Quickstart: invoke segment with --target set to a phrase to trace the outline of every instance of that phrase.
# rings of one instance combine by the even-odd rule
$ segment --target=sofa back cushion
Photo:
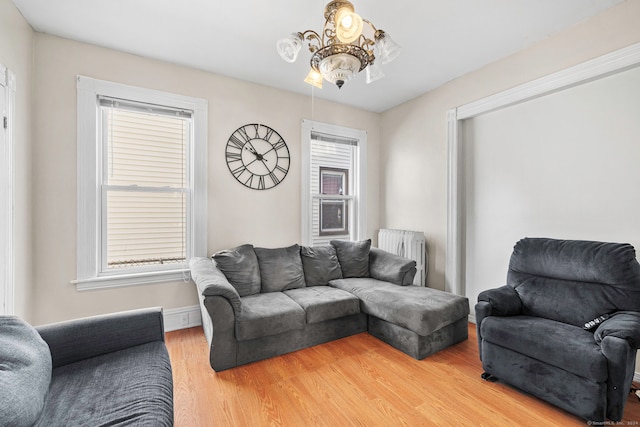
[[[257,257],[253,246],[249,244],[245,244],[232,249],[219,251],[212,256],[218,267],[224,274],[231,285],[235,287],[241,297],[260,293],[261,289],[261,276]]]
[[[601,315],[623,310],[637,311],[640,306],[640,269],[633,246],[626,244],[585,241],[536,238],[527,238],[519,241],[515,246],[511,257],[507,280],[507,284],[515,289],[522,302],[523,314],[542,317],[582,327],[587,322]]]
[[[13,316],[0,316],[0,426],[31,426],[38,420],[44,407],[51,379],[52,363],[50,351],[48,346],[33,327],[17,317]]]
[[[323,286],[328,284],[332,280],[342,278],[342,273],[335,248],[329,244],[325,246],[309,247],[301,247],[300,252],[304,273],[305,282],[307,287],[314,286]]]
[[[354,241],[334,240],[330,241],[331,245],[335,248],[342,272],[343,278],[357,278],[370,277],[369,268],[369,255],[371,244],[371,239],[360,241]]]
[[[258,260],[260,271],[262,286],[261,293],[272,292],[279,292],[284,290],[305,287],[305,282],[303,268],[300,253],[300,246],[296,244],[288,247],[271,249],[267,248],[255,248],[255,252]]]

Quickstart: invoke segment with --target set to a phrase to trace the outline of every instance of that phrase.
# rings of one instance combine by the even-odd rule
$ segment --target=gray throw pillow
[[[353,241],[333,240],[329,243],[336,249],[337,256],[341,267],[343,278],[351,278],[370,277],[369,270],[369,255],[371,244],[371,239],[360,241]]]
[[[246,244],[231,249],[219,251],[212,256],[217,266],[224,274],[231,285],[235,287],[241,297],[260,293],[261,287],[261,279],[258,261],[252,245]]]
[[[301,247],[300,253],[304,271],[305,282],[307,287],[314,286],[323,286],[328,284],[330,280],[338,279],[342,278],[342,273],[335,248],[329,244],[325,246],[311,247]]]
[[[0,316],[0,397],[0,426],[31,426],[38,420],[44,407],[51,379],[52,361],[49,347],[34,328],[16,316]]]
[[[304,276],[299,245],[296,244],[289,247],[272,249],[262,248],[255,248],[255,252],[259,263],[262,282],[262,292],[279,292],[284,290],[305,287]]]

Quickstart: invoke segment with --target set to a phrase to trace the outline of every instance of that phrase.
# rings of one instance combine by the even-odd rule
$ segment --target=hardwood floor
[[[475,325],[469,324],[469,340],[418,361],[365,333],[218,373],[212,370],[208,361],[208,347],[201,327],[166,333],[166,341],[173,368],[175,416],[175,427],[206,426],[368,426],[585,426],[585,421],[501,383],[491,383],[480,380],[482,370],[478,355]],[[608,425],[640,425],[640,400],[630,393],[623,422]]]

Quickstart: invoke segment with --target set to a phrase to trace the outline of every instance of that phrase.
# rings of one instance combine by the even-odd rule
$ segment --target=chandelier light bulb
[[[390,62],[396,58],[400,54],[401,46],[391,39],[391,37],[383,31],[378,30],[375,36],[376,42],[375,42],[377,50],[380,53],[379,58],[382,64],[386,64]]]
[[[337,38],[343,43],[351,43],[358,39],[362,33],[363,27],[363,21],[361,17],[348,7],[342,7],[335,13],[335,29]]]
[[[366,83],[369,84],[374,82],[384,77],[384,73],[383,73],[381,68],[376,60],[368,65],[365,71],[366,75]]]
[[[282,39],[277,42],[277,50],[283,60],[291,63],[295,62],[299,53],[301,49],[303,40],[297,33],[293,33],[290,35]]]
[[[311,68],[308,74],[304,80],[304,82],[316,87],[320,89],[322,89],[323,83],[323,77],[319,72],[312,68]]]

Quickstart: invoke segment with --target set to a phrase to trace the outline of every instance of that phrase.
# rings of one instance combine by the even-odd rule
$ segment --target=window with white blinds
[[[349,141],[345,141],[335,138],[328,140],[312,132],[311,147],[311,172],[312,213],[313,245],[319,245],[328,244],[331,239],[351,239],[350,231],[354,228],[349,226],[350,217],[349,212],[353,212],[355,208],[355,198],[353,189],[347,185],[353,181],[352,172],[354,168],[355,152],[357,146]]]
[[[330,240],[338,239],[347,240],[360,240],[366,231],[366,214],[365,209],[366,181],[365,177],[366,163],[366,133],[362,131],[304,120],[303,125],[303,177],[302,224],[303,244],[317,246],[329,244]]]
[[[103,170],[102,189],[102,270],[130,268],[143,269],[147,266],[167,265],[184,263],[188,256],[187,240],[188,182],[187,175],[191,128],[191,112],[175,110],[109,98],[100,97],[100,106],[102,121]]]
[[[206,256],[207,183],[207,100],[136,87],[79,76],[77,85],[78,91],[78,271],[75,283],[79,290],[143,284],[187,279],[189,258],[196,256]]]

